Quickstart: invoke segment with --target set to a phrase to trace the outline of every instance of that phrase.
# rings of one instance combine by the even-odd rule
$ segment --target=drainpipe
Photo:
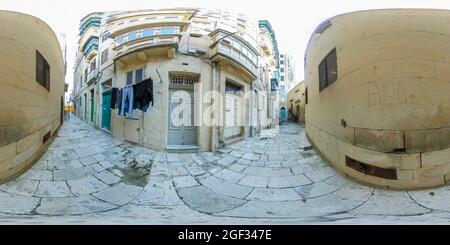
[[[253,137],[254,135],[254,129],[253,118],[254,104],[253,106],[254,100],[254,81],[251,82],[250,91],[250,103],[249,110],[251,110],[247,113],[250,113],[250,117],[249,115],[250,121],[249,119],[250,123],[249,127],[250,129],[250,137]]]
[[[211,103],[212,113],[211,117],[213,118],[211,128],[211,151],[214,151],[215,149],[215,143],[216,139],[215,135],[216,119],[215,97],[215,93],[212,93]],[[216,62],[212,62],[212,91],[216,92]]]

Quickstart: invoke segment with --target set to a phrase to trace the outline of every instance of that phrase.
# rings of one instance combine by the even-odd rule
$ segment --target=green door
[[[93,122],[94,120],[94,90],[91,90],[91,102],[90,117],[90,121]]]
[[[111,89],[110,91],[104,92],[102,98],[102,128],[106,128],[109,130],[110,130],[111,118],[111,108],[110,110],[111,104],[111,98],[112,94]]]

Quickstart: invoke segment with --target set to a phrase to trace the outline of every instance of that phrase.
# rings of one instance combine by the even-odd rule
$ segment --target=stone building
[[[260,74],[259,78],[266,87],[265,89],[265,93],[260,93],[262,97],[259,101],[263,102],[261,107],[259,104],[257,110],[261,112],[258,117],[258,121],[262,124],[262,127],[268,127],[275,128],[279,123],[279,106],[280,102],[279,85],[280,81],[279,72],[279,56],[278,45],[275,32],[269,21],[265,20],[259,20],[259,44],[261,49],[260,70]],[[268,107],[264,106],[268,103]]]
[[[330,161],[332,166],[354,179],[367,184],[394,189],[409,189],[433,187],[443,185],[450,181],[450,62],[449,44],[450,40],[450,10],[409,9],[389,9],[364,11],[345,14],[328,19],[319,26],[312,35],[306,53],[305,79],[306,93],[309,97],[306,106],[306,129],[308,137],[321,153]]]
[[[289,109],[288,100],[288,93],[294,84],[295,74],[295,67],[294,58],[290,55],[284,52],[279,55],[279,88],[280,100],[279,104],[280,110],[280,122],[284,122],[288,120],[288,107]]]
[[[86,121],[109,132],[115,137],[154,149],[180,152],[209,151],[252,135],[260,128],[258,116],[268,114],[262,111],[271,103],[266,90],[268,81],[259,79],[262,68],[260,67],[261,51],[259,44],[259,25],[242,14],[232,14],[228,12],[197,9],[176,8],[170,9],[92,13],[81,20],[79,47],[75,69],[74,80],[76,107],[76,114]],[[151,80],[152,100],[147,110],[136,109],[119,115],[119,109],[115,105],[111,105],[116,93]],[[257,98],[263,97],[261,111],[255,110]],[[128,109],[128,95],[124,104]]]
[[[306,102],[305,89],[304,82],[302,82],[293,87],[288,93],[287,98],[288,118],[293,121],[295,122],[304,123],[305,121],[305,100]]]
[[[0,176],[0,183],[14,177],[28,169],[45,150],[55,135],[63,119],[64,93],[65,85],[64,81],[65,67],[61,49],[56,35],[48,25],[38,18],[21,13],[6,11],[0,11],[0,27],[2,34],[0,38]]]

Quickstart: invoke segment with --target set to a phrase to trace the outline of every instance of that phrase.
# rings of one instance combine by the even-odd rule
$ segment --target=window
[[[143,33],[143,37],[153,36],[154,34],[154,30],[152,29],[144,29]]]
[[[101,54],[101,65],[102,65],[107,62],[108,58],[108,49],[104,50]]]
[[[105,42],[108,38],[109,40],[110,35],[110,34],[111,33],[107,32],[103,34],[102,38],[102,42]]]
[[[271,91],[277,91],[277,79],[273,78],[272,80],[271,78]]]
[[[85,82],[87,82],[88,76],[88,68],[86,68],[85,71],[85,77],[84,75],[85,79]]]
[[[283,73],[284,72],[284,68],[280,68],[280,72]]]
[[[136,32],[130,32],[128,35],[128,41],[131,41],[136,39]]]
[[[127,73],[127,78],[126,82],[127,86],[132,84],[133,80],[133,71],[131,71]]]
[[[321,91],[332,84],[333,83],[337,80],[337,62],[336,49],[333,49],[322,61],[319,65],[319,91]]]
[[[122,44],[124,40],[123,41],[123,36],[118,36],[115,40],[115,44],[118,45]]]
[[[135,83],[138,83],[142,81],[143,79],[143,69],[139,69],[135,71]]]
[[[48,63],[42,55],[37,51],[36,52],[36,81],[44,87],[49,91],[50,91],[50,67]]]
[[[308,89],[306,86],[305,93],[305,104],[308,104]]]
[[[283,81],[285,81],[285,77],[284,76],[280,76],[280,80]]]
[[[127,86],[130,85],[137,83],[138,83],[144,80],[144,70],[143,68],[133,71],[129,71],[127,74],[127,78],[126,82]]]
[[[284,60],[280,60],[280,64],[284,65],[282,64],[284,64]]]
[[[96,59],[94,59],[92,63],[90,65],[90,71],[92,71],[96,69]]]

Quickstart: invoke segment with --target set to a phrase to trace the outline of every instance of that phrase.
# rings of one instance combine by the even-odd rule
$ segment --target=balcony
[[[115,60],[121,60],[125,62],[135,58],[132,54],[137,53],[140,61],[144,62],[149,55],[157,55],[165,53],[167,55],[168,51],[178,47],[180,36],[180,27],[175,26],[163,27],[148,28],[134,31],[115,37],[115,45],[113,49],[115,52]]]
[[[89,60],[96,55],[97,55],[98,49],[98,37],[93,36],[89,38],[89,39],[83,47],[82,50],[87,60]]]
[[[98,71],[95,67],[95,69],[89,72],[86,79],[86,85],[88,86],[93,83],[96,79],[98,74]]]
[[[255,48],[250,45],[245,41],[239,37],[235,36],[231,33],[219,29],[209,34],[213,41],[213,43],[210,47],[210,56],[213,61],[229,63],[240,71],[251,81],[256,80],[258,74],[257,63],[258,57],[258,53]]]
[[[274,55],[273,52],[273,44],[266,38],[262,38],[262,39],[259,46],[260,46],[263,51],[265,56],[270,56]]]

